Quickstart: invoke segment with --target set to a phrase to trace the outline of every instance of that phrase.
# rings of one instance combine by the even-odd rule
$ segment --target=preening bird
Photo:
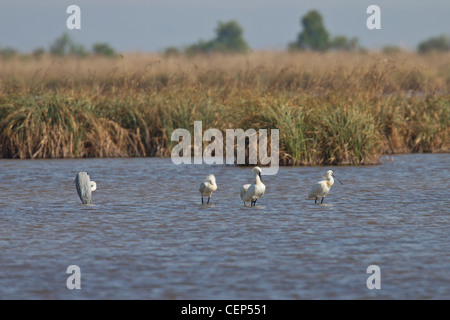
[[[87,172],[78,172],[75,178],[75,183],[77,192],[83,204],[91,204],[92,202],[92,192],[96,190],[97,186],[95,182],[90,180],[90,178]]]
[[[213,192],[217,190],[217,186],[215,176],[212,174],[208,174],[205,179],[200,185],[199,191],[200,191],[202,199],[202,204],[204,204],[203,196],[204,197],[208,197],[207,204],[209,204],[210,198],[211,197]]]
[[[324,198],[329,192],[334,183],[334,181],[333,177],[337,179],[341,184],[342,186],[342,183],[334,174],[332,170],[328,170],[324,175],[324,180],[315,183],[312,187],[309,193],[308,197],[309,199],[314,198],[315,198],[315,203],[317,203],[318,198],[322,198],[320,203],[323,203]]]
[[[261,169],[258,167],[254,167],[252,170],[253,173],[255,173],[255,180],[254,184],[246,184],[241,187],[240,194],[241,198],[244,203],[245,206],[247,206],[246,202],[251,202],[251,206],[255,206],[257,201],[265,192],[266,187],[265,186],[262,181],[261,176]]]

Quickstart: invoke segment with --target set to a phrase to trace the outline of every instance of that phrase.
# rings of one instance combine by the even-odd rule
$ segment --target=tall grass
[[[3,157],[17,158],[102,157],[136,155],[141,155],[142,144],[138,136],[133,132],[122,127],[116,122],[98,115],[89,101],[80,100],[46,94],[30,98],[21,96],[1,106],[0,135],[1,150]]]
[[[229,128],[256,129],[274,128],[280,130],[280,162],[285,165],[346,164],[376,164],[383,153],[428,152],[449,152],[450,110],[450,56],[446,54],[428,56],[403,53],[393,55],[334,52],[322,54],[271,52],[256,52],[248,55],[213,55],[198,57],[143,55],[136,54],[113,60],[94,57],[87,59],[41,57],[39,61],[19,59],[0,60],[0,156],[10,158],[42,158],[142,156],[169,156],[174,143],[170,141],[171,132],[177,128],[193,129],[194,120],[203,121],[203,129],[216,128],[224,131]]]

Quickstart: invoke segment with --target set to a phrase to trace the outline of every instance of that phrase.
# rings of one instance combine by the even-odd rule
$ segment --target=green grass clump
[[[371,114],[363,111],[357,106],[353,106],[337,108],[332,105],[323,110],[323,114],[318,121],[318,129],[314,132],[319,142],[319,147],[322,151],[321,156],[325,164],[367,164],[376,163],[379,152],[380,137],[376,127],[374,118]]]

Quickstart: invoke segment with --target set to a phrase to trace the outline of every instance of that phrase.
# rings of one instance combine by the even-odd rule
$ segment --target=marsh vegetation
[[[203,128],[227,129],[272,128],[280,130],[280,165],[352,164],[377,164],[382,154],[421,152],[448,152],[450,123],[450,57],[448,53],[435,53],[424,55],[406,52],[382,53],[333,51],[321,53],[304,51],[296,52],[258,51],[244,55],[215,53],[202,55],[125,54],[113,59],[101,56],[80,57],[43,55],[38,58],[23,56],[0,60],[0,153],[2,158],[53,158],[153,156],[168,157],[175,142],[170,141],[171,132],[177,128],[191,129],[195,120],[203,120]]]

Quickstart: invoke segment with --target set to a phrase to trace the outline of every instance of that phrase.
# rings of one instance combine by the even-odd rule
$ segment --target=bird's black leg
[[[209,196],[208,199],[207,204],[209,204],[210,198]]]
[[[202,195],[202,206],[204,204],[203,197]]]
[[[254,206],[256,206],[256,201],[259,199],[255,199],[254,202]]]
[[[316,196],[315,200],[315,203],[317,203],[318,198]]]
[[[323,203],[324,197],[322,197],[321,204]]]

